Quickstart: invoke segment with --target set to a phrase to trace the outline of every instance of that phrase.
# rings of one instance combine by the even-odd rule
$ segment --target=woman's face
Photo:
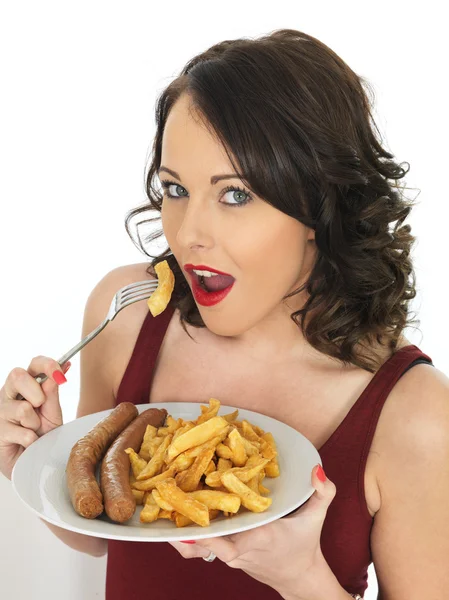
[[[171,182],[165,190],[162,206],[162,224],[167,241],[191,288],[193,284],[191,275],[185,269],[186,264],[203,265],[231,275],[235,280],[230,292],[217,304],[205,306],[197,302],[198,309],[207,328],[219,336],[238,336],[285,311],[285,307],[297,309],[304,303],[304,297],[294,296],[283,303],[281,298],[305,281],[316,257],[313,231],[257,197],[236,177],[211,183],[211,176],[236,173],[222,146],[207,130],[197,117],[189,113],[189,95],[183,94],[173,107],[168,117],[163,137],[160,178]],[[227,186],[239,186],[243,191],[224,191]],[[175,177],[161,168],[165,167],[180,175]]]

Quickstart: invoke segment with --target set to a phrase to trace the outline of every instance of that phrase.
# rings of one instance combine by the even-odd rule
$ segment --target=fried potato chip
[[[223,485],[231,492],[240,496],[242,504],[246,508],[254,512],[262,512],[268,509],[268,508],[272,503],[272,499],[263,497],[249,488],[246,484],[241,481],[229,470],[222,473],[221,477]]]
[[[175,471],[171,466],[167,470],[149,479],[146,479],[142,481],[137,481],[132,485],[132,489],[147,491],[150,491],[156,487],[158,483],[165,480],[174,477]]]
[[[155,270],[158,277],[158,287],[153,293],[147,301],[148,306],[151,313],[155,317],[164,311],[170,300],[174,288],[175,280],[174,275],[166,260],[165,260],[155,265]]]
[[[196,458],[191,467],[184,471],[176,475],[175,479],[176,483],[181,490],[185,492],[191,492],[196,489],[209,463],[210,463],[215,452],[215,447],[205,448]]]
[[[227,444],[231,450],[233,456],[232,459],[233,464],[238,467],[242,467],[246,464],[248,457],[243,441],[242,437],[237,429],[233,429],[229,434],[227,438]]]
[[[131,489],[132,493],[136,501],[137,506],[138,505],[140,505],[144,504],[144,497],[145,493],[146,492],[137,490]]]
[[[237,513],[241,504],[241,500],[239,496],[231,493],[213,490],[203,490],[199,491],[194,491],[189,493],[190,496],[203,503],[210,509],[214,509],[233,513]]]
[[[146,499],[145,504],[140,513],[140,521],[146,523],[150,523],[156,521],[158,518],[161,510],[154,500],[154,499],[150,493]]]
[[[156,475],[161,469],[164,463],[164,459],[165,453],[170,444],[172,440],[172,434],[169,434],[165,437],[164,437],[162,442],[159,446],[151,459],[148,463],[136,477],[137,481],[141,481],[152,477]]]
[[[220,402],[214,398],[210,398],[209,403],[209,407],[206,407],[206,410],[202,411],[202,415],[200,415],[196,421],[197,425],[202,423],[212,418],[213,417],[217,416],[220,406]]]
[[[217,467],[217,471],[224,471],[229,469],[232,468],[232,461],[227,459],[221,458],[218,459]]]
[[[157,489],[163,498],[173,506],[176,512],[178,512],[189,518],[199,525],[204,527],[209,525],[210,521],[208,508],[202,503],[189,496],[178,487],[174,479],[168,479],[157,484]]]
[[[133,448],[128,448],[124,450],[129,456],[131,466],[133,474],[137,478],[138,476],[147,465],[147,462],[143,459],[135,452]]]
[[[142,444],[138,454],[142,458],[148,462],[152,456],[152,454],[150,454],[148,446],[151,439],[155,437],[157,433],[157,428],[151,425],[147,425]]]
[[[151,491],[151,493],[156,503],[161,509],[171,512],[175,511],[174,510],[173,506],[168,502],[164,500],[157,489],[156,488]]]
[[[217,416],[207,421],[196,426],[181,435],[174,440],[172,442],[166,453],[166,462],[169,463],[181,453],[193,447],[198,446],[210,440],[223,432],[224,429],[228,430],[229,425],[226,420],[221,417]]]
[[[265,468],[266,476],[273,478],[274,477],[279,477],[280,473],[279,465],[277,457],[277,450],[275,441],[273,436],[270,432],[266,432],[261,438],[269,444],[276,454],[275,455]]]

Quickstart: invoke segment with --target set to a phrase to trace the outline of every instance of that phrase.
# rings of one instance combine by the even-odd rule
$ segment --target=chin
[[[222,314],[206,314],[201,310],[202,306],[199,310],[204,323],[209,331],[217,336],[228,337],[236,337],[248,331],[254,324],[246,322],[242,322],[232,317],[233,316],[226,317]]]

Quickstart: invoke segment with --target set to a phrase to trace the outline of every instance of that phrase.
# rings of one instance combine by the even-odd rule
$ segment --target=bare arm
[[[88,554],[95,557],[100,557],[106,555],[108,547],[106,539],[89,536],[70,531],[56,526],[42,519],[41,520],[50,530],[53,533],[65,544],[77,551]]]
[[[388,426],[384,440],[378,478],[381,495],[381,507],[375,517],[371,538],[372,553],[379,586],[379,600],[420,600],[424,598],[446,597],[449,586],[449,512],[448,508],[449,482],[449,379],[436,369],[421,364],[407,373],[395,387],[394,399],[385,405],[384,410],[388,411]]]

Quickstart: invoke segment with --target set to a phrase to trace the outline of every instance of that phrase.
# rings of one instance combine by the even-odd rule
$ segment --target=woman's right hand
[[[19,367],[14,368],[8,375],[4,385],[0,390],[0,471],[10,480],[14,465],[25,449],[40,437],[63,423],[62,414],[59,398],[59,385],[66,382],[64,374],[70,368],[71,362],[66,362],[62,369],[56,360],[43,356],[38,356],[32,360],[27,370]],[[37,383],[34,377],[43,372],[49,378],[41,384]],[[26,400],[15,400],[19,392]]]

